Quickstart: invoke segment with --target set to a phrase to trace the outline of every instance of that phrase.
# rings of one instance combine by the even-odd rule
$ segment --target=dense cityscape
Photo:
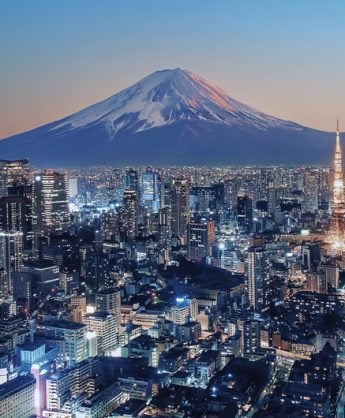
[[[0,418],[345,418],[345,107],[344,0],[201,1],[197,0],[0,0]]]
[[[0,417],[98,418],[105,417],[295,417],[343,417],[345,401],[343,371],[345,364],[345,235],[344,219],[345,205],[340,135],[337,129],[333,167],[134,167],[130,168],[96,167],[64,170],[35,168],[26,160],[0,160]]]

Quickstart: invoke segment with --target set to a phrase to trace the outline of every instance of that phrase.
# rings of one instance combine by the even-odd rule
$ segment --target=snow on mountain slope
[[[154,128],[172,124],[179,121],[206,121],[231,126],[254,127],[261,130],[278,127],[292,129],[301,129],[299,125],[267,115],[235,100],[230,97],[222,90],[211,85],[202,78],[189,71],[178,69],[157,71],[131,86],[103,101],[88,107],[64,119],[57,122],[49,129],[53,132],[65,133],[77,129],[97,125],[101,125],[105,127],[110,137],[114,138],[119,131],[141,132]]]

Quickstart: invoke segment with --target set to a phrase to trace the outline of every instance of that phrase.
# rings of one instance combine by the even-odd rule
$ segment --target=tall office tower
[[[267,189],[267,210],[268,214],[274,218],[277,209],[279,204],[277,188],[273,182],[269,182]]]
[[[318,209],[319,201],[319,184],[320,186],[319,172],[315,170],[309,170],[304,173],[304,190],[302,208],[303,212],[309,212],[313,213]]]
[[[28,160],[24,159],[22,160],[16,160],[12,161],[6,160],[0,160],[0,196],[7,196],[7,188],[13,186],[24,185],[28,183],[29,175]]]
[[[76,178],[69,178],[68,181],[68,194],[70,198],[75,198],[78,194],[78,179]]]
[[[251,247],[248,251],[247,256],[246,275],[248,292],[249,302],[254,309],[258,311],[263,311],[269,307],[270,299],[270,265],[267,252],[261,248]]]
[[[160,244],[162,244],[170,242],[171,238],[171,211],[170,207],[165,207],[161,209],[160,208],[158,215],[158,230],[159,240]]]
[[[33,228],[36,233],[41,235],[48,234],[52,232],[59,233],[68,231],[70,221],[68,203],[68,179],[66,174],[53,171],[44,171],[44,172],[35,176],[33,187]]]
[[[172,232],[176,235],[185,243],[186,239],[187,225],[190,219],[190,213],[189,190],[189,184],[187,180],[182,179],[180,180],[174,180],[172,185],[171,194],[171,220]]]
[[[196,197],[196,209],[198,212],[205,213],[215,209],[216,193],[215,189],[216,188],[212,187],[202,186],[204,187],[193,187],[192,190],[193,195]]]
[[[322,169],[322,170],[319,175],[319,206],[323,209],[329,209],[330,205],[331,196],[329,184],[330,184],[330,170],[328,169]]]
[[[158,175],[153,171],[151,167],[148,167],[141,177],[141,197],[142,203],[144,207],[148,208],[148,210],[152,212],[157,213],[160,205],[159,198],[159,194]]]
[[[101,232],[103,240],[108,241],[114,240],[117,234],[118,234],[119,224],[119,218],[118,214],[115,210],[111,210],[101,215],[100,220],[100,224]]]
[[[113,315],[115,319],[116,325],[116,332],[119,332],[121,320],[121,296],[120,289],[114,288],[105,289],[101,290],[96,293],[96,311],[100,311],[109,313]]]
[[[218,208],[224,209],[225,199],[225,189],[224,184],[223,182],[214,183],[211,187],[213,191],[213,195],[214,197],[212,201],[211,199],[210,206],[211,210],[214,210]]]
[[[30,181],[30,184],[19,184],[17,183],[13,186],[11,186],[7,187],[7,193],[8,197],[24,197],[30,200],[32,200],[32,189],[31,178],[27,181]]]
[[[110,181],[113,186],[117,189],[122,189],[124,186],[124,174],[122,169],[118,168],[114,168],[111,173],[110,177]]]
[[[129,189],[124,191],[123,200],[123,224],[125,229],[126,237],[129,239],[133,239],[137,235],[138,229],[138,205],[137,192]]]
[[[158,213],[150,213],[146,208],[144,214],[145,214],[144,218],[145,234],[147,236],[154,235],[158,234],[159,230],[158,232],[159,218]]]
[[[161,208],[164,208],[168,206],[170,207],[171,205],[171,191],[172,185],[170,182],[164,181],[163,182],[161,178],[160,183],[160,202]]]
[[[3,298],[7,297],[10,293],[10,284],[7,275],[6,271],[4,269],[0,269],[0,298]]]
[[[137,171],[132,169],[128,169],[125,174],[124,185],[125,190],[132,190],[138,193],[139,191],[139,180]]]
[[[23,233],[19,231],[2,231],[0,234],[0,268],[4,269],[6,273],[8,280],[10,289],[12,290],[12,282],[11,277],[13,272],[21,270],[23,263]]]
[[[332,183],[332,202],[331,204],[332,212],[329,230],[327,240],[331,245],[332,250],[336,252],[345,251],[345,207],[344,184],[344,178],[342,164],[342,154],[340,142],[339,125],[337,122],[336,146],[333,164]]]
[[[246,196],[238,196],[237,199],[237,220],[238,226],[241,231],[246,233],[250,233],[252,231],[253,227],[253,218],[252,199],[248,196],[244,195]]]
[[[241,178],[237,177],[236,178],[226,179],[224,182],[224,202],[227,208],[232,210],[236,208],[237,202],[237,196],[240,189],[241,183]]]
[[[215,237],[214,228],[214,221],[210,219],[206,221],[192,222],[188,223],[187,232],[187,245],[188,259],[203,262],[206,257],[211,255],[212,245],[214,241]]]
[[[166,190],[166,185],[164,181],[160,175],[158,178],[159,196],[159,205],[160,203],[159,209],[166,208],[164,207],[169,206],[170,200],[169,201],[170,192],[169,194]]]
[[[24,247],[29,248],[29,244],[32,238],[32,224],[31,213],[32,211],[31,202],[27,197],[21,196],[23,197],[4,197],[0,198],[0,230],[5,231],[17,231],[23,233],[23,241]]]

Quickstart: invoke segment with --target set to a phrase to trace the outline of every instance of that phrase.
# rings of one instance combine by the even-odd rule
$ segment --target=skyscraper
[[[320,183],[319,172],[316,170],[307,170],[304,175],[304,197],[302,206],[303,212],[309,212],[313,213],[318,209],[319,199],[319,189]]]
[[[0,198],[0,229],[3,231],[17,231],[23,233],[23,242],[24,246],[28,247],[29,240],[31,239],[30,235],[32,234],[31,213],[31,202],[27,197],[22,196],[20,197],[4,197]]]
[[[215,187],[205,186],[201,186],[203,187],[193,187],[192,191],[196,198],[196,208],[198,212],[202,213],[206,213],[213,209],[214,203],[216,199],[216,196]]]
[[[270,297],[269,287],[270,273],[269,268],[270,266],[267,252],[261,248],[252,247],[248,249],[247,260],[247,282],[249,302],[250,304],[255,310],[260,311],[264,310],[269,307]]]
[[[202,262],[207,256],[211,255],[211,251],[212,245],[214,241],[214,222],[211,218],[210,220],[198,221],[189,223],[187,229],[187,243],[188,259],[197,261]]]
[[[153,171],[151,167],[148,167],[142,175],[141,180],[141,194],[142,202],[143,206],[148,208],[151,211],[155,213],[159,210],[159,195],[158,178],[157,174]]]
[[[171,237],[171,208],[168,206],[159,210],[158,217],[158,221],[159,233],[161,237],[161,230],[163,233],[165,238],[167,239]]]
[[[124,182],[124,186],[125,190],[132,190],[138,193],[139,191],[139,182],[138,175],[137,171],[132,169],[127,169],[126,172]]]
[[[28,181],[29,175],[28,160],[25,159],[21,160],[12,160],[14,161],[6,160],[0,160],[0,196],[7,196],[7,188],[13,186],[25,185]]]
[[[123,217],[124,217],[123,221],[125,229],[126,236],[130,239],[135,237],[137,233],[138,223],[138,210],[137,191],[129,189],[124,191],[123,202]]]
[[[337,121],[336,141],[336,145],[333,163],[332,182],[332,197],[331,206],[332,212],[328,236],[327,240],[331,245],[332,250],[337,252],[345,250],[345,207],[344,184],[344,178],[342,164],[342,154],[340,141],[339,125]]]
[[[190,217],[189,187],[188,181],[183,179],[174,180],[171,192],[171,220],[172,232],[180,238],[184,243],[186,240],[186,230]]]
[[[67,230],[69,225],[68,191],[68,179],[66,174],[53,171],[44,171],[44,172],[35,176],[33,188],[33,227],[36,233],[41,234],[46,234],[52,232],[63,232]]]
[[[274,218],[278,205],[279,202],[277,193],[277,189],[274,182],[269,182],[267,189],[267,210],[268,214]]]
[[[253,226],[253,220],[252,203],[252,199],[248,196],[244,195],[246,196],[238,196],[237,201],[237,216],[238,228],[243,231],[247,233],[251,233]]]
[[[23,262],[23,233],[19,231],[2,231],[0,234],[0,268],[4,269],[7,275],[8,280],[10,289],[12,290],[12,286],[11,277],[13,271],[18,271],[22,268]]]
[[[237,176],[238,177],[232,178],[227,178],[224,182],[224,198],[226,207],[230,209],[235,209],[237,204],[237,196],[240,189],[241,183],[241,178]]]

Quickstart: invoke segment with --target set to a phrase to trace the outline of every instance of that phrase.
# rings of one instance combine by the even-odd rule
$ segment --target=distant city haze
[[[0,139],[61,118],[112,95],[157,69],[181,67],[202,75],[211,83],[224,89],[230,96],[272,115],[318,129],[330,131],[334,130],[336,117],[345,125],[345,56],[343,52],[345,2],[336,0],[331,3],[317,0],[278,2],[273,0],[240,2],[234,1],[201,2],[196,0],[167,2],[147,1],[111,1],[93,2],[86,0],[48,2],[41,0],[31,2],[29,8],[26,2],[4,0],[1,5],[0,50],[1,55],[0,78]]]

